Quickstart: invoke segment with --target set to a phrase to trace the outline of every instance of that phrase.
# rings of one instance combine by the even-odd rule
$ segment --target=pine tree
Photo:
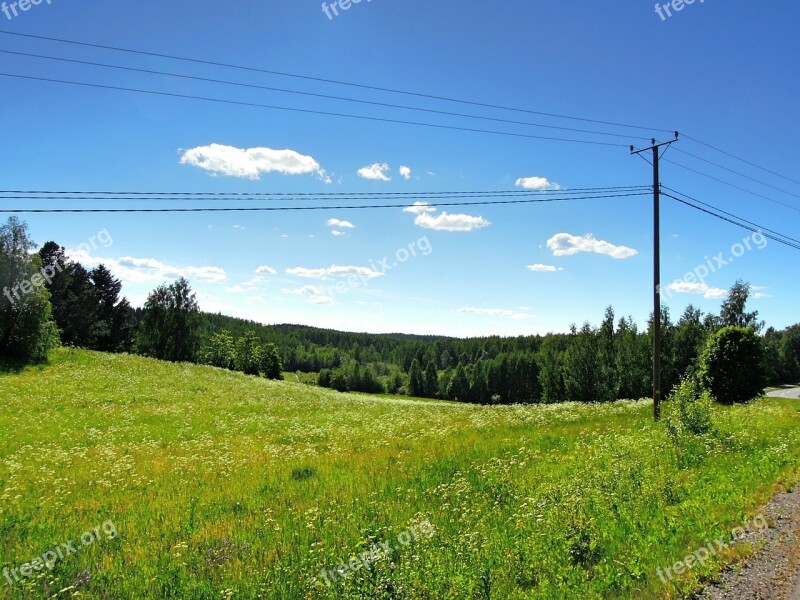
[[[424,374],[424,396],[428,398],[436,398],[438,391],[438,373],[436,366],[433,362],[429,362],[426,367]]]
[[[415,397],[424,397],[425,393],[425,382],[419,361],[415,358],[412,362],[409,371],[408,395]]]
[[[447,391],[447,397],[453,400],[464,402],[469,401],[470,391],[470,384],[463,366],[460,362],[454,372],[449,384]]]

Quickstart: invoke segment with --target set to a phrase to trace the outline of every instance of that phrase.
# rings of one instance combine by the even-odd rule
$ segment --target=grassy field
[[[662,582],[655,570],[670,565],[753,517],[778,484],[794,481],[800,456],[800,413],[797,401],[764,400],[749,406],[715,409],[716,432],[679,447],[650,418],[650,403],[629,401],[600,406],[585,405],[490,407],[340,394],[297,383],[267,381],[204,367],[167,364],[140,358],[60,350],[48,366],[0,376],[0,567],[15,568],[102,525],[91,542],[27,577],[0,579],[0,597],[169,598],[625,598],[680,597],[725,561],[749,550],[738,546],[672,581]],[[371,567],[347,573],[328,586],[322,575],[381,541],[392,545]]]

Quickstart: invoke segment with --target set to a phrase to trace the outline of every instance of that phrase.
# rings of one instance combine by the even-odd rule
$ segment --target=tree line
[[[68,257],[64,248],[50,240],[37,252],[24,223],[12,217],[0,229],[0,285],[3,295],[0,305],[0,357],[17,364],[44,362],[51,349],[59,344],[107,352],[132,352],[158,359],[176,362],[196,362],[274,379],[281,379],[283,367],[276,347],[272,344],[260,345],[253,331],[244,331],[236,341],[223,331],[205,340],[201,334],[202,319],[198,304],[187,279],[181,278],[171,284],[163,284],[150,293],[143,308],[134,310],[127,299],[121,296],[122,284],[102,263],[90,271]]]
[[[598,327],[586,323],[563,334],[460,339],[435,336],[349,333],[295,325],[267,325],[217,314],[202,313],[188,282],[184,278],[153,289],[143,307],[135,310],[121,294],[122,284],[102,264],[90,270],[71,260],[56,242],[47,242],[37,253],[24,224],[12,217],[0,230],[0,287],[4,293],[0,310],[0,356],[28,362],[42,361],[56,343],[109,352],[132,352],[164,360],[193,362],[279,379],[283,370],[314,375],[318,385],[344,391],[397,394],[486,404],[582,402],[602,402],[651,396],[652,342],[652,316],[642,331],[630,317],[617,318],[610,306]],[[746,310],[751,288],[741,280],[732,287],[718,314],[706,314],[690,304],[675,322],[667,308],[662,311],[662,398],[685,376],[699,375],[702,355],[713,337],[727,327],[740,327],[757,332],[766,384],[800,383],[800,323],[782,331],[765,329],[756,312]],[[39,273],[48,275],[40,285],[21,286],[19,282],[33,281]]]

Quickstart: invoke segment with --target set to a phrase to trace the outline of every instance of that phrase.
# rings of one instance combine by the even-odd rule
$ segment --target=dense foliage
[[[133,310],[121,294],[122,285],[102,264],[90,271],[68,258],[61,246],[49,241],[33,259],[28,255],[34,244],[21,234],[25,226],[14,220],[4,227],[3,282],[7,286],[34,274],[41,264],[52,272],[45,286],[26,296],[25,302],[12,305],[4,299],[0,320],[0,355],[43,359],[53,342],[51,311],[63,344],[111,352],[135,351],[159,359],[200,363],[278,379],[284,370],[295,373],[297,379],[342,391],[398,394],[482,404],[554,403],[569,401],[600,402],[651,396],[651,343],[652,319],[642,331],[630,317],[617,318],[609,306],[599,327],[586,323],[568,333],[507,338],[495,337],[461,339],[432,336],[350,333],[293,325],[269,325],[201,312],[186,279],[155,288],[143,308]],[[771,384],[800,383],[800,323],[781,332],[771,328],[757,336],[764,326],[756,311],[747,312],[750,286],[739,280],[731,289],[718,314],[705,314],[690,304],[675,323],[666,307],[662,312],[662,397],[666,397],[684,376],[698,376],[701,355],[709,339],[725,327],[746,328],[753,332],[752,360],[736,372],[736,384],[722,388],[717,377],[714,394],[722,402],[738,401],[739,379]]]
[[[730,404],[745,402],[755,399],[763,394],[765,385],[763,349],[761,341],[752,328],[738,326],[728,326],[711,335],[701,357],[699,375],[704,387],[720,402]]]
[[[58,340],[56,326],[51,317],[52,313],[49,293],[44,284],[46,274],[43,270],[40,258],[31,252],[35,246],[28,236],[27,225],[12,217],[0,229],[0,289],[2,293],[0,300],[0,356],[21,363],[46,361],[49,350],[56,345]]]

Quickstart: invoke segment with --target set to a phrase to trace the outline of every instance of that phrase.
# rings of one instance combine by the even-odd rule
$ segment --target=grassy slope
[[[654,573],[745,521],[768,496],[776,482],[795,471],[800,455],[800,416],[796,402],[773,400],[716,412],[719,434],[702,443],[693,467],[678,469],[676,452],[661,428],[651,424],[648,403],[622,402],[604,406],[483,407],[340,394],[304,385],[267,381],[198,366],[165,364],[141,358],[62,350],[49,367],[0,376],[0,566],[17,566],[111,518],[119,537],[98,542],[24,582],[0,587],[0,597],[41,597],[74,584],[84,570],[92,580],[79,588],[85,598],[276,598],[407,597],[411,598],[650,597],[687,591],[715,566],[710,564],[665,587]],[[394,539],[414,521],[428,518],[436,536],[404,548],[395,555],[328,588],[317,581],[321,568],[332,569],[361,551],[370,539]]]

